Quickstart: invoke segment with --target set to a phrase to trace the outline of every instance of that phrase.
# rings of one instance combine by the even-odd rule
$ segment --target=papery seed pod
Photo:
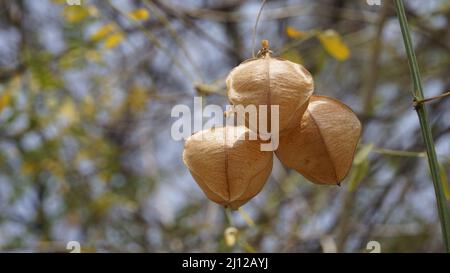
[[[262,105],[279,105],[279,131],[281,132],[293,127],[300,122],[303,114],[307,107],[309,99],[313,92],[314,84],[312,76],[302,65],[279,58],[274,58],[270,56],[270,51],[267,44],[263,42],[263,48],[256,58],[245,61],[231,71],[226,79],[228,100],[234,105],[242,105],[244,106],[253,105],[257,106]]]
[[[361,132],[361,124],[357,117],[349,107],[337,100],[323,96],[312,96],[307,109],[300,124],[294,129],[285,135],[280,137],[279,149],[275,152],[281,162],[287,166],[296,170],[313,183],[322,184],[339,184],[346,176],[351,166],[356,148]]]
[[[260,151],[260,146],[263,142],[257,139],[255,140],[250,139],[250,130],[243,126],[228,126],[220,128],[209,129],[198,132],[187,139],[185,145],[183,153],[183,160],[195,180],[209,199],[226,207],[237,209],[259,193],[266,182],[272,170],[273,156],[273,152]]]

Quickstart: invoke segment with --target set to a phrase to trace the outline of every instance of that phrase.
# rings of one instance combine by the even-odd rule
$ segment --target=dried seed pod
[[[226,126],[226,127],[204,130],[193,135],[186,140],[185,147],[183,153],[183,160],[192,175],[205,194],[209,199],[226,207],[230,207],[235,210],[248,201],[260,192],[271,172],[273,160],[273,152],[260,151],[260,145],[263,141],[250,139],[250,130],[243,126]]]
[[[279,130],[281,132],[293,127],[300,122],[303,114],[307,107],[309,99],[313,92],[314,86],[313,79],[311,75],[302,65],[279,58],[274,58],[270,56],[270,51],[268,48],[268,43],[265,39],[266,43],[263,42],[263,48],[258,55],[258,58],[252,59],[245,61],[231,71],[226,79],[228,100],[234,105],[242,105],[245,107],[249,105],[279,105]]]
[[[279,147],[276,154],[280,160],[287,166],[296,170],[312,182],[319,184],[339,184],[346,176],[351,166],[356,148],[361,132],[361,124],[357,117],[349,107],[337,100],[323,96],[312,96],[306,112],[302,119],[300,125],[285,135],[280,137]]]

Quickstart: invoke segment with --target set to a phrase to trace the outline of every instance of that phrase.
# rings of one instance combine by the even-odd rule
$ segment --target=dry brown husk
[[[242,105],[245,107],[249,105],[279,105],[279,130],[281,133],[293,127],[300,122],[301,118],[307,107],[309,99],[313,92],[314,84],[311,74],[301,65],[279,58],[272,58],[268,52],[257,58],[248,60],[233,69],[229,74],[226,80],[228,100],[234,105]],[[271,121],[268,117],[267,122]],[[271,127],[269,123],[269,131]]]
[[[183,153],[183,161],[189,169],[192,175],[207,197],[211,200],[226,207],[237,209],[248,201],[253,197],[260,192],[267,180],[272,170],[273,156],[273,152],[268,152],[260,151],[260,144],[264,142],[257,140],[249,140],[249,129],[243,126],[228,126],[218,128],[205,130],[198,132],[187,139],[185,145]]]
[[[300,124],[294,129],[285,135],[280,137],[279,149],[275,152],[281,162],[287,166],[296,170],[312,182],[319,184],[339,184],[346,176],[351,167],[356,147],[360,137],[361,131],[361,123],[351,109],[341,102],[331,98],[323,96],[312,96],[309,103],[308,108],[304,115]]]

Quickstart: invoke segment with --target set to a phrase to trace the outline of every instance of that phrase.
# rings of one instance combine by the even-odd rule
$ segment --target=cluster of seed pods
[[[257,57],[245,61],[231,71],[226,79],[228,100],[234,105],[268,105],[279,105],[279,144],[275,152],[280,161],[288,167],[294,169],[310,181],[317,184],[337,185],[341,183],[349,172],[361,132],[361,123],[351,109],[341,102],[329,97],[313,95],[314,87],[313,77],[302,65],[271,56],[267,41],[263,41],[263,46]],[[252,140],[248,135],[255,130],[244,125],[228,126],[204,130],[196,133],[186,140],[183,156],[183,160],[195,180],[209,199],[230,209],[237,209],[259,193],[269,178],[273,163],[273,151],[261,151],[260,146],[264,141],[260,139]]]

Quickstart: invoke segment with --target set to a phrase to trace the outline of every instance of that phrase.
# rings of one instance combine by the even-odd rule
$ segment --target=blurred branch
[[[199,27],[193,19],[185,14],[181,13],[176,9],[172,9],[172,7],[161,1],[153,0],[154,4],[160,9],[166,13],[170,17],[172,17],[177,19],[183,23],[186,27],[212,44],[221,48],[228,53],[234,56],[238,56],[239,54],[238,50],[230,46],[230,45],[219,40],[208,32]]]
[[[12,69],[6,70],[0,70],[0,83],[4,83],[7,82],[14,77],[21,74],[26,71],[26,66],[22,64],[21,64],[16,67]]]
[[[380,148],[378,149],[374,149],[374,152],[385,155],[393,156],[410,157],[424,157],[426,156],[426,152],[415,152],[407,151],[395,150]]]
[[[194,18],[209,20],[223,22],[239,22],[251,20],[257,16],[257,12],[249,15],[244,14],[238,11],[224,11],[224,6],[215,6],[217,7],[188,9],[181,7],[172,7],[187,15]],[[341,8],[330,5],[327,5],[315,4],[320,10],[321,14],[315,14],[315,16],[324,16],[329,17],[338,12],[342,12],[341,17],[342,17],[348,20],[363,21],[371,23],[376,22],[376,13],[347,8]],[[300,14],[306,15],[311,14],[311,8],[305,7],[304,3],[295,5],[290,5],[282,7],[270,9],[263,18],[263,20],[277,20],[292,17],[296,17]]]
[[[141,24],[137,24],[137,26],[142,32],[154,45],[168,56],[173,62],[191,81],[195,81],[196,80],[187,68],[185,68],[176,56],[175,56],[163,46],[157,37],[153,34],[145,29]],[[125,13],[118,8],[109,0],[108,3],[110,5],[113,10],[121,15],[125,18],[130,18]]]
[[[198,67],[190,53],[190,52],[183,42],[180,36],[177,32],[177,30],[173,27],[172,26],[170,22],[162,12],[150,1],[145,1],[145,2],[151,9],[156,15],[158,19],[161,23],[169,32],[172,37],[176,43],[181,49],[194,70],[195,70],[196,74],[201,82],[202,80],[201,73]]]
[[[369,67],[367,70],[365,77],[365,88],[363,96],[363,110],[365,114],[370,114],[373,110],[372,104],[379,77],[379,62],[383,40],[383,31],[385,24],[387,20],[388,10],[389,5],[385,4],[381,10],[376,28],[375,40],[373,43],[372,50],[369,62]]]

